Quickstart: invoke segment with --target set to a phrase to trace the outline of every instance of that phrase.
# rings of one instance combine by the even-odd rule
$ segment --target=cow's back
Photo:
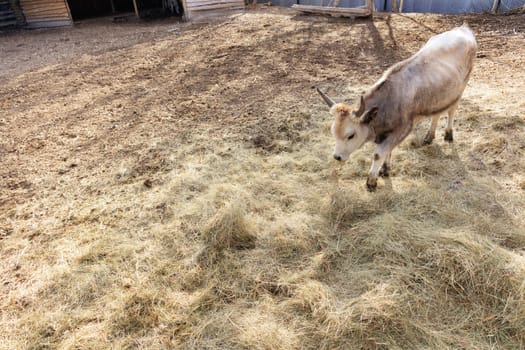
[[[399,87],[395,93],[397,99],[402,101],[404,106],[409,108],[405,111],[412,116],[427,115],[442,112],[459,100],[468,81],[472,68],[477,46],[474,36],[468,27],[463,26],[433,37],[414,55],[405,61],[398,71],[391,75],[391,79]]]

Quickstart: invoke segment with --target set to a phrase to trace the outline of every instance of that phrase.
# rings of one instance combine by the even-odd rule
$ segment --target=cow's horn
[[[361,96],[360,99],[360,103],[358,111],[356,112],[356,116],[359,117],[363,114],[365,109],[365,105],[363,96]]]
[[[320,94],[323,99],[327,104],[330,108],[331,107],[335,104],[335,101],[334,101],[320,90],[319,88],[316,88],[317,92]]]

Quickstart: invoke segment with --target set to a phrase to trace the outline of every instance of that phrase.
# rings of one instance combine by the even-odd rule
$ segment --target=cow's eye
[[[354,134],[352,134],[348,136],[347,139],[350,140],[356,135]]]

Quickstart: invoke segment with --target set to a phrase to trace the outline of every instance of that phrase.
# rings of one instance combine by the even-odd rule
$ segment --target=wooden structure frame
[[[205,17],[231,14],[237,12],[242,12],[245,8],[245,4],[244,0],[182,0],[182,4],[184,9],[184,16],[186,20],[192,20]]]
[[[31,28],[54,27],[69,26],[73,25],[73,22],[67,0],[19,0],[20,6],[24,16],[27,27]]]
[[[336,0],[336,6],[324,6],[302,5],[295,4],[291,7],[298,11],[306,13],[326,14],[339,17],[339,16],[346,17],[368,17],[372,16],[374,9],[374,4],[373,0],[366,0],[366,3],[364,7],[350,8],[346,8],[336,7],[340,1]]]

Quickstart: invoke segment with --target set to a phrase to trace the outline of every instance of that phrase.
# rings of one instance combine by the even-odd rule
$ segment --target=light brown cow
[[[332,127],[332,133],[336,139],[334,153],[334,158],[339,161],[346,161],[350,154],[368,141],[374,141],[377,145],[373,155],[373,161],[366,184],[369,191],[376,190],[378,175],[387,176],[390,168],[391,151],[408,135],[417,121],[425,116],[431,118],[430,127],[423,142],[429,144],[433,141],[440,114],[448,112],[448,122],[445,132],[445,141],[453,142],[453,117],[472,70],[477,48],[475,37],[466,24],[460,27],[434,36],[413,56],[392,66],[382,76],[355,104],[350,106],[342,103],[336,103],[329,97],[317,89],[330,108],[330,112],[335,118]]]

